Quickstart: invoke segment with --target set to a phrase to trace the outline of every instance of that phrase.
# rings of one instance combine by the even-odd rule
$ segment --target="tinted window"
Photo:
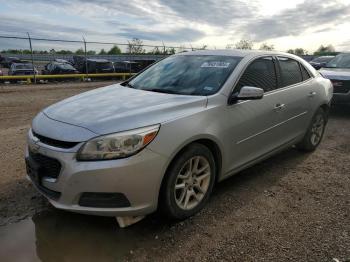
[[[266,57],[257,59],[250,64],[245,71],[238,82],[237,89],[238,92],[243,86],[249,86],[262,88],[265,92],[270,91],[276,89],[277,85],[277,81],[274,64],[272,57]]]
[[[281,83],[282,87],[283,87],[295,84],[303,81],[301,71],[298,62],[294,60],[289,58],[279,57],[279,61],[281,72],[280,71],[281,77]]]
[[[131,80],[129,84],[134,88],[156,92],[169,93],[188,95],[210,95],[215,93],[220,89],[241,59],[241,57],[222,56],[210,55],[173,55],[155,64]]]
[[[300,64],[301,74],[302,72],[302,77],[303,81],[304,81],[310,78],[310,74],[309,73],[302,64]]]

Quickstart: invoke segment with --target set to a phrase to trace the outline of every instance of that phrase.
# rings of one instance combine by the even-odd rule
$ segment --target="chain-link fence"
[[[90,41],[86,41],[84,37],[80,40],[51,39],[45,38],[31,37],[29,33],[25,36],[14,36],[0,35],[0,62],[2,74],[5,75],[11,74],[10,65],[14,62],[24,62],[33,64],[37,73],[33,72],[33,74],[41,74],[46,70],[46,65],[50,62],[61,59],[66,61],[73,65],[77,64],[77,60],[84,64],[81,68],[77,69],[80,73],[91,73],[88,62],[91,60],[106,60],[115,64],[121,63],[129,65],[129,71],[131,72],[131,65],[138,63],[138,67],[132,71],[139,70],[153,62],[172,54],[185,51],[193,50],[196,48],[181,46],[168,46],[163,43],[160,45],[154,45],[144,44],[142,40],[137,39],[133,39],[124,43]]]

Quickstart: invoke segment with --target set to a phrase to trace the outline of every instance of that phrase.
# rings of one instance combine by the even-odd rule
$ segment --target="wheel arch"
[[[322,105],[321,103],[320,108],[323,109],[326,114],[327,118],[328,121],[329,112],[330,114],[330,108],[331,110],[330,104],[326,103],[323,104]]]
[[[180,146],[178,150],[170,157],[165,169],[163,177],[160,186],[158,197],[161,195],[161,191],[163,187],[164,181],[167,175],[169,169],[176,158],[183,152],[192,144],[197,143],[201,144],[205,146],[210,150],[213,155],[216,167],[216,172],[215,183],[217,183],[219,179],[220,175],[222,171],[222,165],[223,161],[222,154],[222,148],[220,147],[218,142],[214,139],[210,137],[198,137],[186,142]],[[158,198],[158,203],[159,203],[159,199]]]

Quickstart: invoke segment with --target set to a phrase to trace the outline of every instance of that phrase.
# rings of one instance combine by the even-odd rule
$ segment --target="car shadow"
[[[339,119],[344,118],[349,118],[350,116],[350,105],[332,105],[330,112],[330,118],[335,118]]]

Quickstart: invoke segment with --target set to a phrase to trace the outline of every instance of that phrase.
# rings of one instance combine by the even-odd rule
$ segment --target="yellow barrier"
[[[126,80],[126,77],[130,77],[136,73],[98,73],[96,74],[71,74],[51,75],[36,75],[35,78],[37,80],[49,79],[68,78],[79,78],[83,80],[91,78],[106,77],[120,77],[124,80]],[[9,75],[11,76],[0,76],[0,81],[3,80],[3,81],[10,80],[26,80],[28,84],[29,83],[31,83],[33,79],[34,81],[34,76],[32,75],[19,75],[13,76]]]

